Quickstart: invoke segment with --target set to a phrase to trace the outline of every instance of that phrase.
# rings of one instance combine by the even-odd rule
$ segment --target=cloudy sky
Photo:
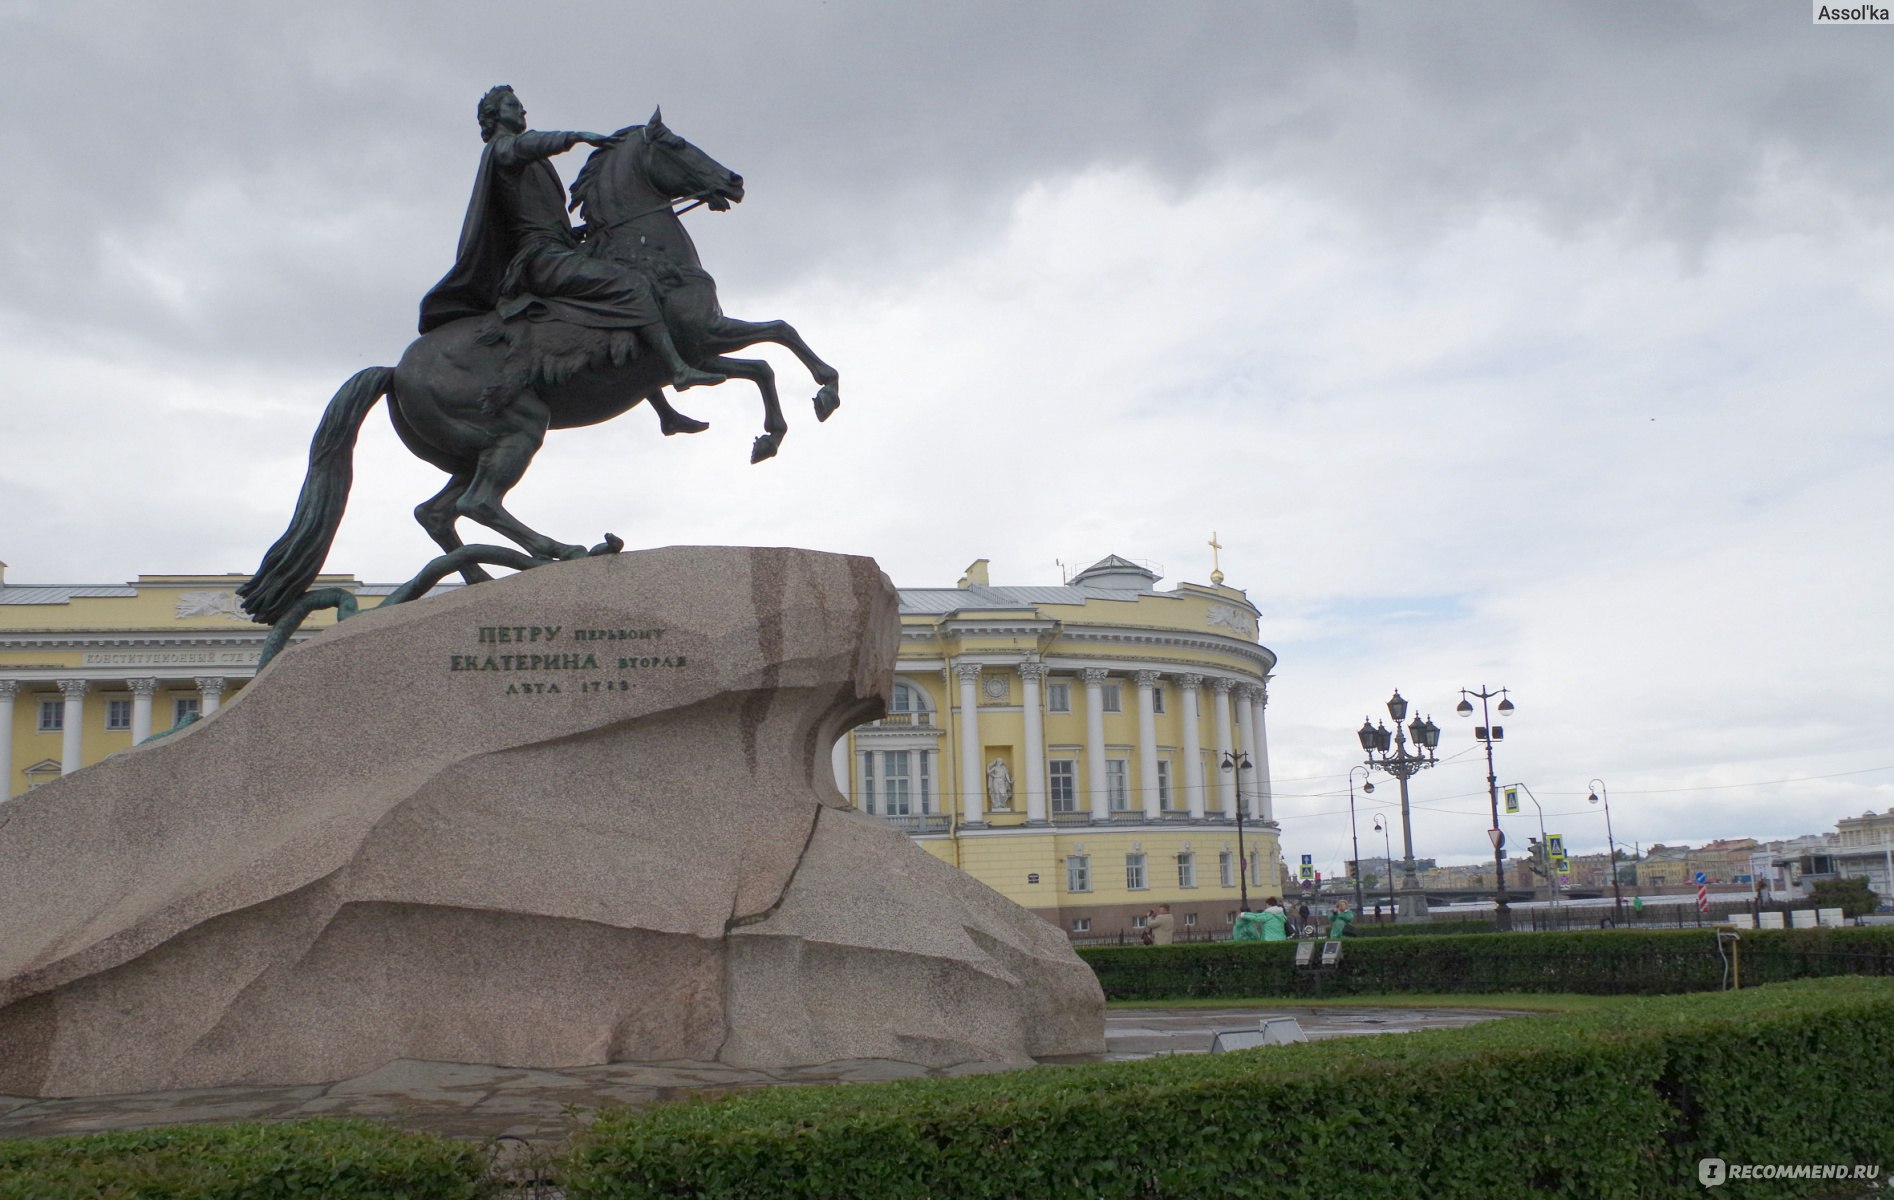
[[[416,301],[449,265],[479,148],[472,108],[489,84],[513,83],[539,128],[614,129],[662,107],[671,127],[746,177],[745,204],[686,218],[731,315],[790,320],[842,373],[843,409],[816,425],[806,375],[774,350],[792,431],[775,462],[746,464],[760,411],[743,383],[684,397],[712,431],[664,441],[642,408],[604,426],[553,434],[511,504],[524,520],[570,542],[790,544],[873,555],[900,585],[950,585],[979,556],[999,583],[1045,583],[1110,552],[1151,562],[1172,582],[1208,578],[1212,531],[1281,661],[1268,714],[1285,851],[1336,867],[1347,855],[1352,730],[1396,687],[1444,727],[1442,765],[1414,781],[1416,851],[1453,862],[1487,854],[1484,762],[1453,708],[1462,687],[1507,687],[1519,707],[1497,756],[1501,782],[1524,780],[1577,850],[1605,845],[1587,781],[1603,778],[1623,843],[1798,835],[1894,802],[1894,641],[1885,630],[1894,581],[1894,71],[1894,27],[1814,27],[1801,0],[1429,3],[690,3],[119,4],[0,0],[0,66],[20,107],[0,127],[0,553],[12,583],[119,582],[140,573],[249,571],[285,523],[321,407],[354,370],[394,362],[412,336]],[[329,564],[371,581],[406,579],[434,550],[407,514],[441,484],[375,415],[362,432],[354,496]]]

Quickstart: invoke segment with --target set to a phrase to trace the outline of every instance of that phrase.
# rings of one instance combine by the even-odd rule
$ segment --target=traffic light
[[[1533,873],[1543,877],[1547,875],[1548,869],[1548,849],[1545,843],[1535,838],[1529,838],[1530,852],[1530,869]]]

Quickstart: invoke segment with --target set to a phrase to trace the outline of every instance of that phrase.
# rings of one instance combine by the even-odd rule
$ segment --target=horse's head
[[[642,130],[642,140],[649,149],[646,172],[651,183],[670,198],[704,198],[711,208],[721,211],[744,198],[743,178],[711,158],[697,147],[672,131],[663,122],[660,109],[654,109],[654,113]]]
[[[572,187],[573,204],[589,224],[609,224],[630,215],[624,210],[648,204],[653,200],[700,199],[719,212],[744,199],[743,179],[665,126],[659,109],[645,125],[619,129],[612,144],[592,152]]]

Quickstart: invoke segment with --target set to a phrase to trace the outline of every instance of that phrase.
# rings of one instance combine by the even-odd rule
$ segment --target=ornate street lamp
[[[1387,869],[1388,881],[1388,900],[1390,921],[1395,919],[1396,910],[1391,853],[1391,845],[1389,841],[1388,824],[1385,814],[1377,813],[1374,816],[1374,830],[1384,832],[1384,865]]]
[[[1488,768],[1489,795],[1492,823],[1488,834],[1494,849],[1496,869],[1496,925],[1503,931],[1511,929],[1511,919],[1507,896],[1503,850],[1505,841],[1499,818],[1499,802],[1492,747],[1494,742],[1504,739],[1503,726],[1492,724],[1487,706],[1492,698],[1500,701],[1495,710],[1502,717],[1510,716],[1515,710],[1505,688],[1490,692],[1483,684],[1478,692],[1461,689],[1462,698],[1455,711],[1463,717],[1471,717],[1474,711],[1471,699],[1480,699],[1482,724],[1473,728],[1476,739],[1484,744]]]
[[[1238,801],[1235,806],[1236,816],[1237,847],[1240,871],[1239,877],[1241,910],[1248,913],[1247,885],[1249,866],[1244,844],[1243,821],[1243,792],[1241,771],[1253,769],[1247,753],[1232,751],[1224,751],[1221,770],[1233,772]]]
[[[1356,826],[1355,772],[1359,771],[1363,773],[1363,792],[1372,795],[1375,786],[1368,777],[1371,773],[1371,768],[1359,764],[1349,771],[1351,841],[1353,848],[1354,859],[1352,873],[1354,878],[1355,906],[1358,917],[1364,907],[1357,825]]]
[[[1611,878],[1614,896],[1614,906],[1613,923],[1615,928],[1622,920],[1622,897],[1615,852],[1615,840],[1612,833],[1611,819],[1606,786],[1601,779],[1592,779],[1589,784],[1591,791],[1589,801],[1594,804],[1602,803],[1607,824],[1608,848]]]
[[[1400,809],[1403,826],[1404,852],[1401,887],[1405,891],[1418,894],[1420,887],[1414,860],[1408,780],[1421,770],[1435,765],[1434,750],[1438,744],[1440,730],[1430,721],[1416,715],[1404,730],[1401,723],[1407,717],[1408,703],[1396,689],[1386,706],[1395,728],[1391,731],[1384,725],[1374,725],[1366,718],[1357,735],[1370,769],[1380,769],[1397,778],[1400,789]],[[1412,895],[1405,916],[1424,916],[1426,907],[1424,895]],[[1409,753],[1406,735],[1411,735],[1416,750],[1424,753]]]

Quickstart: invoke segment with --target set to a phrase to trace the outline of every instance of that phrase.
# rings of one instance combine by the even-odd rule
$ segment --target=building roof
[[[0,604],[37,605],[65,604],[76,598],[134,598],[137,594],[136,588],[129,586],[62,585],[0,585]]]

